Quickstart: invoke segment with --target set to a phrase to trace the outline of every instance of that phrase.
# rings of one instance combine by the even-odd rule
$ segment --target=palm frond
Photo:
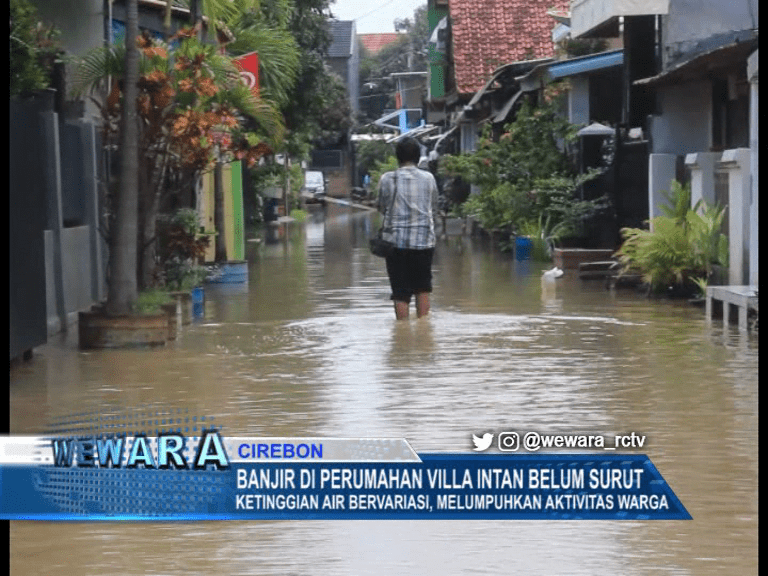
[[[125,44],[120,44],[95,48],[80,57],[71,57],[68,62],[74,64],[75,71],[72,83],[72,96],[78,98],[87,93],[92,94],[104,85],[107,79],[111,77],[122,79],[125,72]],[[139,74],[143,75],[150,71],[155,65],[149,59],[140,54],[139,65]]]
[[[274,100],[280,106],[287,104],[290,93],[296,82],[300,66],[300,59],[299,50],[295,40],[289,32],[252,25],[244,28],[238,28],[234,30],[237,39],[227,47],[234,54],[243,54],[254,52],[259,54],[260,69],[259,82],[264,94]]]
[[[238,10],[236,3],[229,0],[202,0],[202,4],[201,8],[202,14],[208,18],[212,22],[226,21],[236,15]]]
[[[115,45],[113,46],[95,48],[79,58],[73,59],[75,67],[72,90],[74,96],[79,97],[86,93],[93,93],[104,83],[109,76],[114,76],[120,78],[124,75],[125,67],[125,45]]]

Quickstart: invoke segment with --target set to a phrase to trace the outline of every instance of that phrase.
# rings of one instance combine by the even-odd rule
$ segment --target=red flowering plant
[[[139,152],[139,283],[145,287],[157,283],[156,240],[157,217],[165,200],[185,190],[193,189],[201,174],[212,169],[216,161],[242,160],[250,166],[272,151],[282,138],[284,130],[281,117],[273,105],[254,94],[243,84],[231,58],[217,52],[216,46],[200,43],[193,29],[183,29],[166,41],[155,40],[145,33],[136,38],[141,54],[137,106],[140,129]],[[122,77],[125,47],[118,45],[92,51],[81,60],[75,80],[76,92],[98,92],[108,78],[113,81],[104,99],[92,98],[101,110],[105,142],[112,145],[119,142],[119,124],[122,100]]]

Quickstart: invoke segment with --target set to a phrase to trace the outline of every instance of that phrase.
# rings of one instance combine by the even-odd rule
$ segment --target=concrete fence
[[[77,319],[77,312],[103,299],[105,292],[104,262],[106,249],[98,231],[99,211],[99,143],[95,125],[82,119],[63,119],[53,109],[53,93],[49,91],[27,99],[10,101],[9,231],[10,311],[11,359],[30,353],[33,348],[44,343],[48,336],[64,330]]]

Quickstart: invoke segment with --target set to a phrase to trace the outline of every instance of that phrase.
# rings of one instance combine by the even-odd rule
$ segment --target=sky
[[[427,0],[335,0],[330,7],[332,13],[338,20],[356,20],[356,30],[358,34],[378,33],[388,33],[395,32],[394,25],[394,20],[398,18],[408,18],[412,20],[414,11],[418,7],[426,4]]]

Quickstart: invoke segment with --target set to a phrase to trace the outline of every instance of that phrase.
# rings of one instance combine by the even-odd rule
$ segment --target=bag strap
[[[382,225],[382,229],[383,228],[391,229],[391,217],[392,219],[391,213],[393,209],[395,200],[398,190],[398,172],[399,171],[395,170],[394,175],[395,184],[389,208],[385,215],[385,220]],[[387,217],[390,221],[390,225],[388,228],[386,224]]]

